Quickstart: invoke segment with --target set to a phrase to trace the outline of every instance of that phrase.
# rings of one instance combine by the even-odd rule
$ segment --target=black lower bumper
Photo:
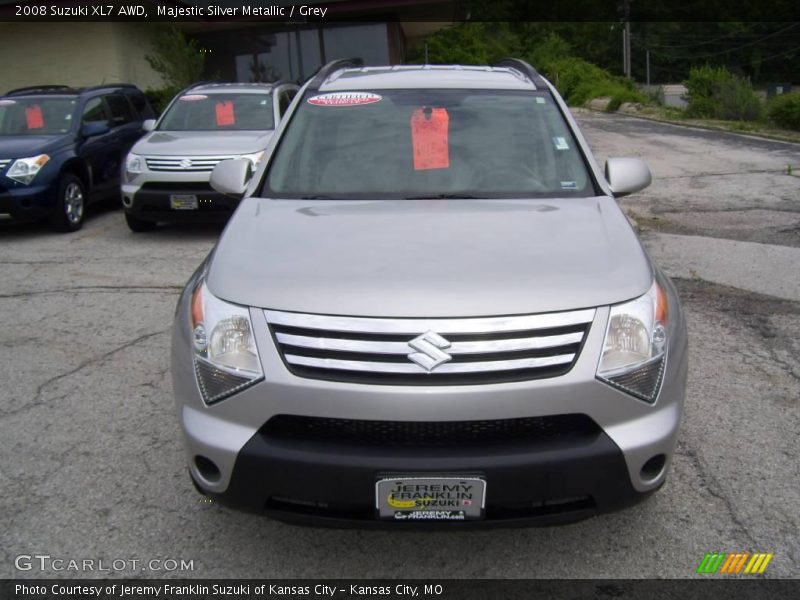
[[[449,529],[495,526],[506,527],[572,522],[632,505],[647,498],[651,492],[641,494],[632,487],[622,452],[610,438],[598,428],[593,434],[565,440],[549,439],[541,442],[441,448],[407,448],[348,445],[279,439],[273,439],[262,431],[256,434],[239,453],[228,488],[224,493],[208,493],[195,483],[202,492],[224,505],[293,523],[334,527],[378,528],[416,527],[424,529],[438,526]],[[375,506],[375,484],[381,476],[418,475],[478,475],[487,481],[485,519],[478,521],[418,522],[377,520]]]
[[[123,194],[123,204],[125,212],[139,219],[148,221],[217,223],[226,221],[233,214],[241,199],[227,196],[215,191],[207,184],[188,184],[179,186],[168,184],[156,185],[144,186],[130,198]],[[172,209],[170,201],[172,195],[196,195],[198,202],[197,209],[181,210]]]

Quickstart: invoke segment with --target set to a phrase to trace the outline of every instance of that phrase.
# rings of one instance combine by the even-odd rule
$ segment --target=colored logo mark
[[[737,553],[706,553],[696,571],[697,573],[708,574],[760,574],[764,572],[773,556],[773,553],[758,553],[741,552]]]

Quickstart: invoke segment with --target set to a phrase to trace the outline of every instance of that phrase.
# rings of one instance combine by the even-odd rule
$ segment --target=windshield
[[[35,97],[24,97],[4,98],[0,99],[0,135],[5,136],[34,135],[49,135],[67,133],[71,128],[73,116],[76,104],[76,97],[49,97],[37,96]]]
[[[594,191],[585,162],[561,113],[549,94],[525,91],[437,90],[379,90],[372,92],[307,93],[287,129],[271,163],[262,192],[265,197],[300,198],[486,198],[594,196]]]
[[[158,129],[165,131],[254,130],[270,130],[274,128],[272,102],[270,93],[189,93],[182,96],[172,104],[159,125]]]

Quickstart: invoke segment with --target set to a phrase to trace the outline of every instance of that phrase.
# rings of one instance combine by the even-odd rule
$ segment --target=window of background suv
[[[504,197],[569,197],[594,195],[595,189],[584,158],[560,110],[549,94],[526,91],[436,89],[432,90],[383,90],[356,92],[308,92],[293,117],[273,157],[262,192],[264,197],[397,198],[460,196],[481,198]]]
[[[35,97],[17,97],[0,99],[0,135],[6,136],[29,135],[49,135],[67,133],[71,127],[77,99],[73,97],[63,97],[37,96]]]
[[[191,92],[181,96],[169,108],[159,124],[158,129],[165,131],[243,130],[269,130],[274,128],[273,108],[271,94],[267,93],[219,93]]]

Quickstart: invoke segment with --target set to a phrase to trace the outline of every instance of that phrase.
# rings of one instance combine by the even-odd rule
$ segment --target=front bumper
[[[272,340],[263,311],[251,308],[250,313],[266,379],[220,403],[205,407],[197,388],[191,359],[186,292],[180,300],[173,333],[172,362],[173,383],[192,477],[199,489],[224,504],[286,520],[345,526],[405,526],[409,524],[376,521],[374,487],[377,479],[386,474],[479,475],[487,480],[486,521],[447,523],[446,527],[529,524],[569,521],[617,509],[641,501],[664,483],[675,445],[685,391],[687,364],[685,324],[673,288],[669,286],[671,312],[668,359],[660,395],[654,404],[649,405],[595,379],[609,309],[598,308],[578,360],[570,372],[560,377],[510,383],[461,386],[411,387],[334,382],[295,377],[286,368]],[[580,437],[473,447],[405,448],[333,443],[325,441],[273,439],[263,428],[277,414],[337,419],[440,422],[515,419],[561,415],[585,415],[597,429]],[[209,478],[198,467],[197,457],[212,461],[220,472]],[[646,467],[656,456],[662,462],[655,471]]]
[[[213,190],[208,182],[209,173],[192,174],[170,173],[159,173],[157,178],[150,172],[146,181],[144,176],[138,176],[135,182],[124,182],[121,187],[122,202],[125,212],[143,220],[177,222],[224,222],[233,214],[241,199],[227,196]],[[196,195],[199,204],[196,210],[173,210],[170,205],[171,195]]]
[[[47,216],[53,210],[57,193],[57,178],[53,181],[40,181],[36,180],[27,186],[12,181],[4,177],[0,177],[0,214],[8,214],[19,220],[36,220]]]

